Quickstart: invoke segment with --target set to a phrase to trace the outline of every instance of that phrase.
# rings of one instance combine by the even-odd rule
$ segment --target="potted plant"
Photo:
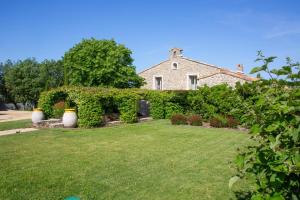
[[[68,108],[70,109],[65,109],[65,111],[63,115],[63,120],[62,120],[64,127],[68,128],[72,128],[76,127],[77,123],[77,119],[76,110],[74,109]]]
[[[33,108],[32,117],[32,121],[34,124],[39,122],[43,120],[44,119],[44,115],[41,108],[35,108],[34,110]]]

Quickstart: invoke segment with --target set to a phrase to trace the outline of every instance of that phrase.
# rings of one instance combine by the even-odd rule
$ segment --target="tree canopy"
[[[122,88],[133,88],[143,86],[143,78],[139,77],[136,73],[135,67],[133,65],[133,59],[131,56],[132,52],[122,44],[118,44],[113,40],[97,40],[93,38],[89,39],[84,39],[64,54],[63,62],[65,69],[65,84],[70,85],[93,86],[100,86]]]
[[[50,88],[54,88],[63,85],[63,68],[62,61],[46,60],[41,63],[37,62],[34,58],[29,58],[24,60],[20,60],[14,63],[10,61],[8,61],[2,65],[4,69],[4,82],[6,90],[14,102],[20,102],[24,103],[29,102],[35,104],[37,101],[41,92]]]

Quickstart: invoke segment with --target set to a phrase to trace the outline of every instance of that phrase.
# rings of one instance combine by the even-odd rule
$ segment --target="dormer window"
[[[177,62],[173,62],[172,64],[172,68],[173,70],[177,70],[178,68],[178,63]]]

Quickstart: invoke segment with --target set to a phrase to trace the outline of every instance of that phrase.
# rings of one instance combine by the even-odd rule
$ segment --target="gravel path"
[[[24,128],[22,129],[14,129],[2,131],[0,131],[0,136],[10,135],[15,134],[20,134],[28,132],[30,132],[38,130],[39,129],[33,128]]]
[[[10,110],[6,111],[0,111],[0,123],[3,122],[19,120],[27,119],[31,119],[32,111],[19,111],[13,110]]]

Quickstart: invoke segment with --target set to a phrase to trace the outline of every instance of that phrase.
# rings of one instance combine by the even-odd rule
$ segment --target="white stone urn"
[[[63,115],[63,119],[62,120],[64,127],[69,128],[75,128],[77,124],[77,116],[75,110],[76,109],[65,109],[65,111]]]
[[[44,115],[41,108],[37,108],[33,110],[32,115],[32,122],[35,124],[43,120],[44,119]]]

